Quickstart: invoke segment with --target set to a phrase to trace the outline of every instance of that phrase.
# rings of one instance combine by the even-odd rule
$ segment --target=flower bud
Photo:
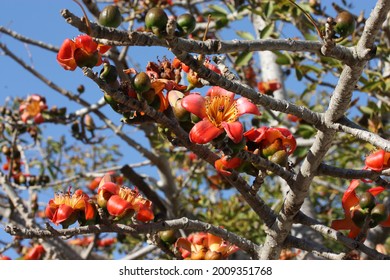
[[[288,162],[288,155],[286,151],[284,150],[280,150],[276,152],[270,157],[270,161],[271,161],[283,167],[286,167]]]
[[[360,198],[359,203],[359,204],[362,209],[368,209],[370,210],[374,208],[376,204],[375,201],[375,197],[369,192],[365,192],[365,194],[364,192]]]
[[[116,82],[117,82],[118,75],[116,67],[108,63],[104,63],[103,68],[100,72],[100,78],[108,84],[113,84]]]
[[[368,215],[368,213],[364,210],[360,208],[356,208],[352,211],[351,216],[352,220],[355,224],[357,226],[360,228],[364,225],[365,220]]]
[[[192,14],[191,14],[188,13],[180,15],[177,19],[177,24],[179,31],[180,34],[178,35],[187,35],[191,33],[195,29],[196,25],[196,20]]]
[[[222,254],[219,252],[208,250],[206,254],[205,255],[204,259],[207,260],[221,260],[222,258]]]
[[[136,92],[141,94],[147,91],[151,88],[151,81],[149,76],[144,72],[140,72],[134,77],[133,82],[133,86]]]
[[[383,204],[378,204],[371,210],[370,215],[371,213],[372,225],[370,222],[370,228],[371,226],[373,227],[382,222],[386,220],[388,216],[387,209],[385,205]]]
[[[100,24],[107,27],[111,27],[115,28],[119,26],[122,22],[122,17],[119,9],[118,6],[114,5],[111,5],[107,6],[100,12],[98,20]]]
[[[166,26],[168,21],[168,17],[167,15],[162,8],[156,7],[154,7],[148,11],[145,17],[145,25],[147,29],[152,31],[155,35],[160,36],[165,32]]]

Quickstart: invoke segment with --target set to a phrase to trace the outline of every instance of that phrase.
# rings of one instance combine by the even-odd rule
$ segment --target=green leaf
[[[303,73],[307,73],[311,71],[315,72],[317,74],[321,74],[322,72],[322,70],[314,66],[310,65],[301,65],[301,70]]]
[[[264,8],[264,13],[267,18],[270,18],[273,14],[274,9],[274,5],[273,1],[268,1],[270,2],[267,2]]]
[[[302,136],[302,137],[306,139],[310,138],[314,136],[316,132],[316,129],[309,125],[304,124],[300,124],[297,131],[297,134]]]
[[[235,62],[235,64],[237,67],[241,67],[248,64],[251,59],[253,55],[253,52],[243,52],[239,54]]]
[[[249,32],[243,31],[236,31],[236,34],[242,38],[245,39],[249,40],[253,40],[255,39],[253,35]]]
[[[209,5],[209,8],[216,12],[217,12],[226,16],[228,15],[228,13],[225,9],[220,6],[216,5]]]
[[[372,115],[374,112],[375,111],[371,108],[366,106],[361,106],[357,109],[363,113],[367,115]]]
[[[361,90],[364,91],[368,91],[381,90],[383,85],[383,81],[379,80],[381,81],[376,81],[370,82],[363,86]]]
[[[269,24],[263,28],[260,32],[260,39],[262,39],[269,38],[274,31],[274,23],[270,23],[272,24]]]
[[[282,65],[289,65],[293,63],[293,61],[290,55],[286,54],[283,54],[279,52],[275,52],[277,56],[276,61],[277,64]]]
[[[303,76],[302,72],[299,67],[296,67],[295,70],[297,79],[300,81],[302,80]]]

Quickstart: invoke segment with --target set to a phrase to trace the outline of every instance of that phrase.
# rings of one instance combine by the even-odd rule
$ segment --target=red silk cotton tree
[[[0,258],[43,259],[110,259],[122,256],[128,259],[188,259],[197,260],[254,259],[344,259],[357,258],[390,259],[389,212],[390,125],[389,76],[390,33],[388,24],[390,8],[389,0],[363,1],[338,0],[331,6],[322,1],[174,1],[160,0],[122,1],[74,0],[83,9],[75,11],[64,1],[54,1],[43,9],[35,9],[34,1],[25,1],[23,9],[34,10],[34,18],[46,19],[49,12],[63,18],[62,27],[54,20],[46,20],[51,26],[35,20],[19,25],[21,34],[0,26],[1,39],[0,45],[2,72],[1,86],[7,95],[0,106],[0,223]],[[8,63],[14,63],[40,83],[33,83]],[[43,37],[38,41],[25,35],[39,29]],[[18,21],[24,13],[14,13],[11,21]],[[4,1],[3,10],[7,9],[14,1]],[[46,43],[40,40],[56,40],[63,34],[61,41]],[[260,274],[273,271],[260,269]]]

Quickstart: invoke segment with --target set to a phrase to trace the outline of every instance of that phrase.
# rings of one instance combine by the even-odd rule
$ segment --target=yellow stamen
[[[29,102],[26,107],[25,110],[28,114],[29,116],[34,117],[41,112],[40,103],[40,101],[39,101],[34,100]]]
[[[210,122],[216,127],[220,128],[222,122],[235,122],[238,118],[238,112],[236,104],[236,101],[232,101],[228,96],[215,96],[211,97],[206,97],[205,99],[206,113],[208,117]]]

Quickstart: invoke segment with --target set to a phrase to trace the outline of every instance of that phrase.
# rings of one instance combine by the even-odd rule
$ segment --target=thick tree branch
[[[7,226],[5,230],[12,235],[17,235],[26,238],[42,238],[46,239],[63,236],[69,237],[81,234],[99,233],[108,232],[114,232],[128,234],[151,234],[170,229],[186,229],[192,231],[197,231],[208,232],[234,244],[252,256],[256,256],[256,253],[258,246],[250,241],[224,229],[204,222],[194,220],[190,220],[186,218],[179,218],[181,219],[168,220],[160,222],[134,225],[112,224],[102,224],[78,227],[76,228],[55,230],[53,228],[49,230],[19,228],[15,226]]]
[[[249,51],[250,52],[256,51],[275,50],[283,50],[296,52],[299,51],[319,53],[322,46],[322,42],[305,41],[301,41],[289,39],[285,40],[281,39],[241,40],[224,41],[214,40],[199,41],[180,38],[176,38],[175,41],[177,48],[190,53],[207,54],[218,54]],[[129,32],[110,29],[91,23],[91,31],[89,35],[98,39],[102,43],[110,45],[127,46],[156,46],[169,47],[169,44],[164,40],[159,38],[152,33],[142,32]],[[88,26],[81,19],[73,14],[68,10],[64,9],[60,13],[68,23],[77,28],[81,32],[89,34]],[[335,46],[330,53],[326,54],[332,57],[338,59],[346,63],[350,63],[354,58],[352,50],[342,46]]]

